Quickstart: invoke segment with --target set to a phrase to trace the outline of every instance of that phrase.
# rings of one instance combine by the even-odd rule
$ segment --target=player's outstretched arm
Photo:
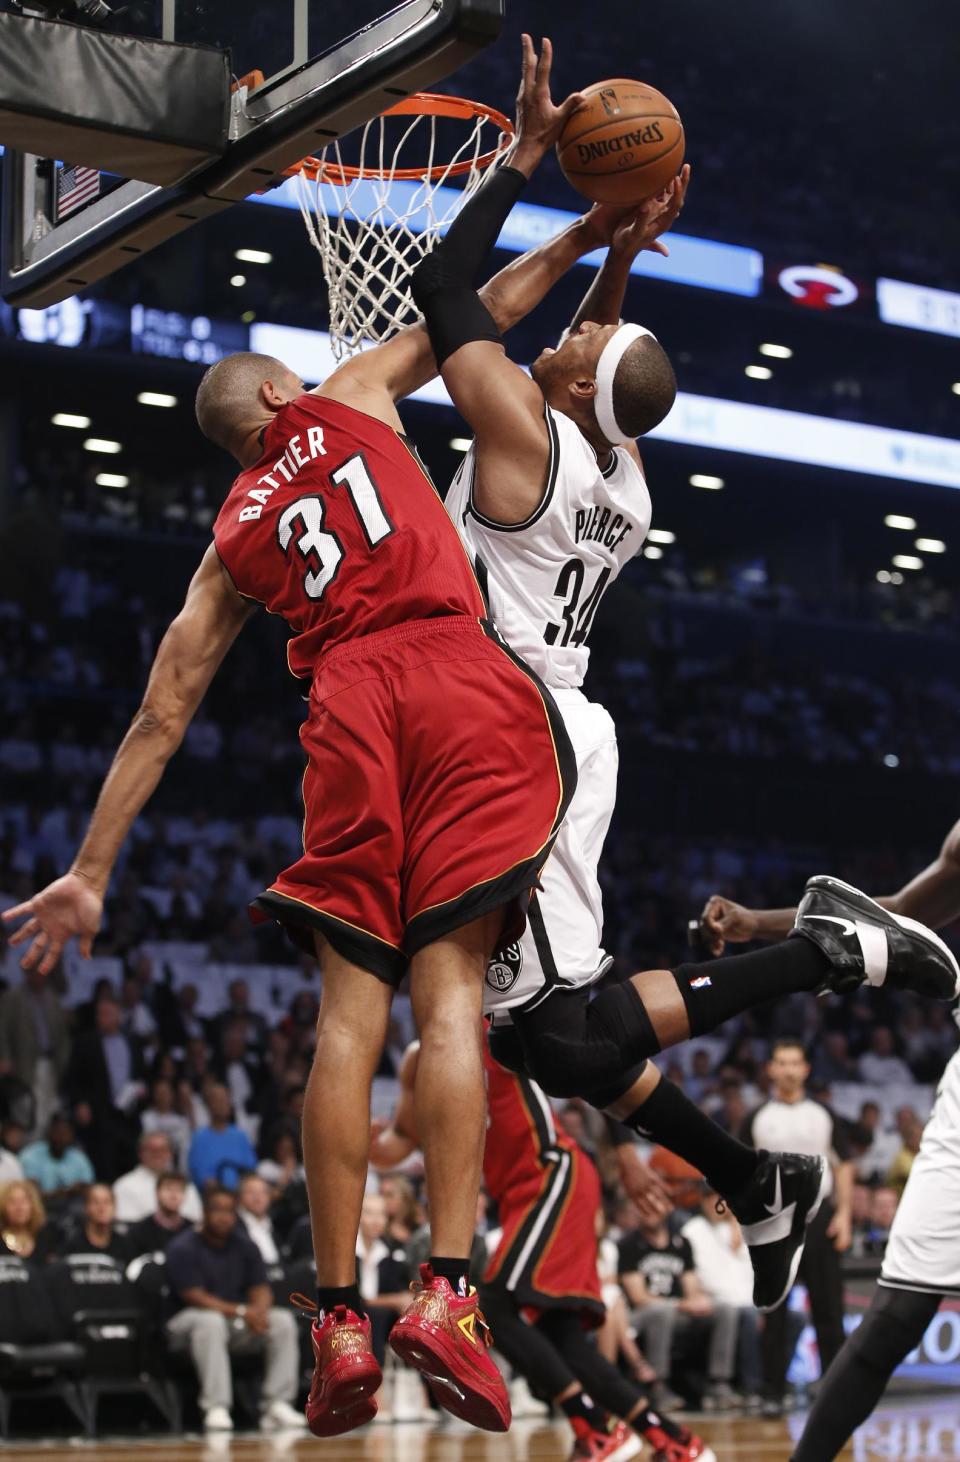
[[[960,820],[949,832],[936,859],[894,895],[878,897],[876,901],[892,912],[918,921],[934,929],[942,928],[960,919]],[[760,910],[751,909],[715,894],[707,902],[700,919],[700,926],[712,954],[721,955],[727,943],[740,943],[755,940],[773,941],[786,937],[795,922],[796,908]]]
[[[607,257],[590,286],[568,329],[568,334],[577,330],[582,322],[588,320],[598,324],[616,324],[620,320],[631,267],[638,254],[646,250],[668,256],[669,250],[661,237],[672,228],[684,204],[690,179],[690,165],[685,163],[681,172],[663,192],[627,211],[603,206],[600,222],[605,223],[610,235]]]
[[[477,276],[525,182],[559,134],[580,99],[575,94],[558,107],[551,100],[549,85],[552,51],[546,38],[538,59],[529,36],[523,36],[523,73],[517,107],[517,140],[508,165],[497,170],[469,200],[440,246],[414,270],[413,295],[424,314],[438,366],[455,404],[476,433],[476,483],[481,492],[491,483],[497,493],[492,506],[500,522],[522,522],[540,501],[548,472],[550,444],[542,395],[533,381],[507,358],[494,319],[475,291]]]
[[[132,825],[159,782],[214,675],[253,607],[237,593],[211,544],[191,582],[183,608],[171,624],[158,649],[141,704],[106,776],[87,833],[69,872],[26,901],[2,914],[6,922],[26,918],[10,939],[11,944],[27,944],[21,966],[49,974],[71,937],[78,937],[82,956],[89,957],[100,922],[104,897],[119,849]]]
[[[553,106],[548,88],[553,49],[546,38],[538,60],[530,37],[524,34],[522,78],[517,106],[517,139],[509,157],[509,168],[493,169],[450,227],[447,237],[420,266],[414,277],[414,297],[427,278],[450,285],[457,282],[473,293],[481,269],[493,247],[519,189],[538,164],[581,99],[575,93],[559,107]],[[552,286],[580,257],[609,242],[614,219],[595,208],[558,235],[505,268],[479,292],[493,336],[517,323],[539,303]],[[395,426],[400,424],[392,406],[438,373],[433,341],[424,325],[416,325],[348,362],[326,380],[317,392],[358,406]]]

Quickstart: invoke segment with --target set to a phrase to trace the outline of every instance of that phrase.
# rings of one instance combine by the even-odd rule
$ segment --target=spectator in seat
[[[114,1192],[119,1220],[127,1224],[136,1223],[152,1215],[156,1208],[156,1186],[159,1177],[174,1168],[173,1153],[169,1137],[163,1133],[143,1133],[138,1144],[139,1164],[115,1181]],[[193,1184],[188,1184],[183,1199],[181,1210],[185,1218],[192,1222],[200,1221],[202,1210],[199,1194]]]
[[[367,1192],[363,1199],[357,1241],[358,1286],[371,1322],[373,1349],[382,1365],[385,1354],[387,1336],[398,1314],[407,1308],[410,1299],[406,1250],[386,1241],[387,1215],[385,1202],[379,1194]]]
[[[112,1189],[106,1184],[94,1183],[88,1188],[84,1202],[82,1223],[69,1235],[61,1250],[67,1256],[81,1254],[100,1254],[112,1258],[122,1265],[132,1256],[126,1232],[119,1232],[115,1224],[116,1206]]]
[[[901,1194],[896,1188],[889,1186],[880,1186],[871,1191],[870,1200],[869,1220],[866,1232],[866,1244],[867,1252],[882,1259],[889,1237],[890,1229],[897,1211]]]
[[[193,1129],[189,1120],[176,1110],[175,1089],[172,1080],[162,1077],[153,1081],[150,1096],[150,1104],[140,1115],[142,1133],[163,1133],[169,1138],[178,1169],[184,1167]]]
[[[261,1099],[264,1083],[263,1071],[259,1062],[247,1048],[247,1027],[241,1018],[221,1028],[221,1053],[213,1064],[213,1073],[219,1083],[227,1088],[237,1123],[247,1135],[256,1131],[262,1110]]]
[[[255,1245],[239,1225],[235,1194],[218,1185],[205,1191],[202,1226],[177,1236],[166,1252],[167,1275],[179,1309],[166,1325],[172,1348],[188,1351],[197,1370],[205,1431],[232,1431],[232,1381],[229,1354],[253,1350],[265,1350],[266,1366],[261,1396],[261,1426],[263,1430],[304,1429],[306,1420],[293,1406],[299,1382],[299,1350],[296,1320],[291,1309],[275,1308],[263,1261]]]
[[[257,1247],[265,1264],[276,1265],[282,1260],[270,1213],[273,1196],[269,1183],[257,1173],[246,1173],[240,1180],[238,1186],[238,1215],[248,1235]]]
[[[39,1136],[46,1130],[50,1117],[58,1107],[58,1094],[67,1066],[70,1053],[70,1040],[67,1018],[49,980],[35,968],[24,973],[22,985],[6,990],[0,997],[0,1076],[13,1075],[35,1094],[34,1132]]]
[[[886,1175],[886,1184],[896,1192],[898,1201],[903,1192],[921,1142],[924,1125],[911,1107],[900,1108],[897,1114],[897,1126],[901,1139],[901,1145]]]
[[[9,1124],[5,1123],[0,1131],[0,1186],[24,1176],[20,1159],[16,1152],[7,1147],[5,1140],[8,1132]]]
[[[210,1116],[210,1125],[195,1132],[191,1143],[188,1162],[190,1174],[199,1189],[211,1183],[234,1190],[243,1171],[254,1171],[256,1164],[256,1155],[249,1138],[233,1121],[230,1094],[222,1084],[211,1084],[205,1093]]]
[[[75,1039],[65,1081],[78,1131],[99,1177],[112,1181],[123,1172],[133,1156],[137,1127],[131,1113],[144,1093],[145,1066],[139,1042],[121,1030],[121,1011],[118,1002],[111,996],[102,995],[95,1006],[94,1030],[80,1033]]]
[[[658,1377],[648,1390],[654,1406],[666,1412],[682,1404],[681,1398],[669,1388],[673,1349],[687,1350],[698,1341],[706,1340],[708,1387],[704,1397],[718,1408],[727,1406],[733,1398],[731,1383],[735,1368],[738,1325],[736,1308],[726,1304],[715,1304],[705,1292],[696,1273],[692,1248],[685,1236],[671,1233],[664,1219],[650,1220],[641,1216],[639,1227],[619,1244],[619,1278],[630,1303],[637,1342]]]
[[[869,1049],[859,1060],[860,1079],[873,1085],[880,1086],[911,1085],[914,1079],[909,1067],[896,1053],[893,1032],[888,1026],[878,1025],[873,1030],[870,1037]]]
[[[94,1169],[87,1154],[76,1144],[74,1126],[69,1117],[58,1113],[50,1121],[46,1140],[33,1142],[24,1148],[20,1159],[24,1175],[36,1184],[48,1203],[54,1204],[65,1200],[81,1191],[95,1180]]]
[[[865,1180],[878,1176],[885,1175],[898,1150],[899,1144],[895,1135],[885,1131],[882,1124],[880,1107],[875,1101],[867,1100],[861,1106],[858,1123],[870,1138],[869,1144],[857,1159],[856,1164],[858,1175]]]
[[[380,1184],[380,1195],[385,1205],[387,1220],[385,1237],[390,1243],[405,1246],[422,1221],[422,1214],[411,1181],[398,1173],[383,1177]]]
[[[167,1171],[160,1174],[156,1180],[156,1207],[153,1213],[131,1227],[128,1236],[131,1255],[164,1253],[174,1239],[190,1226],[190,1220],[185,1216],[183,1209],[188,1187],[187,1181],[183,1175],[174,1171]]]
[[[182,986],[177,994],[175,1014],[171,1023],[172,1044],[179,1049],[186,1049],[190,1041],[197,1040],[206,1043],[207,1031],[205,1021],[195,1013],[199,997],[199,990],[195,984],[190,983]]]
[[[52,1256],[54,1247],[52,1231],[46,1220],[46,1212],[37,1186],[28,1180],[14,1180],[0,1188],[0,1252],[6,1252],[37,1263],[44,1263]]]
[[[738,1325],[736,1376],[739,1386],[753,1407],[759,1407],[763,1383],[760,1343],[760,1315],[753,1305],[753,1272],[748,1251],[738,1222],[725,1206],[718,1205],[718,1195],[705,1185],[701,1194],[700,1213],[686,1223],[681,1232],[692,1248],[696,1275],[704,1291],[715,1304],[732,1306],[736,1312]]]
[[[252,1009],[250,1001],[250,990],[248,982],[242,978],[236,978],[229,983],[227,990],[228,1006],[216,1020],[216,1041],[222,1052],[226,1033],[237,1024],[243,1032],[244,1042],[254,1060],[258,1060],[267,1045],[267,1028],[264,1016]]]
[[[267,1155],[257,1164],[257,1171],[274,1189],[277,1193],[281,1193],[292,1183],[301,1183],[305,1180],[302,1160],[296,1136],[288,1128],[284,1127],[277,1131],[268,1146]]]

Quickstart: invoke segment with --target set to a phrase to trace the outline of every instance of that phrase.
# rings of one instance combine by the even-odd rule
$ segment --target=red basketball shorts
[[[415,951],[486,913],[503,906],[508,934],[524,925],[522,915],[576,785],[575,761],[562,722],[549,694],[488,626],[470,617],[451,616],[411,622],[336,646],[317,663],[301,738],[306,754],[304,852],[253,905],[253,918],[275,917],[304,948],[314,949],[314,931],[320,930],[344,957],[390,983],[398,983]]]
[[[518,1307],[535,1312],[558,1308],[577,1310],[588,1328],[600,1325],[605,1314],[598,1271],[596,1221],[602,1198],[599,1176],[592,1162],[578,1147],[556,1146],[535,1189],[523,1184],[515,1185],[498,1206],[503,1235],[484,1276],[484,1285],[507,1293]]]

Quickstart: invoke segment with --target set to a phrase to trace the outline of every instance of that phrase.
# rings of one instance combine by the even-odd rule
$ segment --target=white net
[[[455,123],[450,117],[421,112],[414,115],[381,115],[366,124],[359,135],[359,159],[353,134],[350,164],[344,160],[339,140],[330,144],[297,176],[300,206],[310,240],[319,253],[328,292],[332,345],[337,360],[353,354],[367,342],[380,342],[420,317],[410,294],[410,277],[418,262],[429,253],[482,177],[486,166],[509,146],[513,138],[502,132],[498,115],[467,115]],[[445,163],[437,160],[441,141],[448,146],[451,127],[467,133]],[[422,161],[412,165],[409,160],[413,151]],[[447,186],[453,178],[461,187]]]

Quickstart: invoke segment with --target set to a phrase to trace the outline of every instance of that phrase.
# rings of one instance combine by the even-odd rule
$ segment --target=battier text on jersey
[[[243,507],[238,516],[240,522],[258,519],[261,515],[264,506],[273,494],[282,484],[277,479],[276,473],[289,484],[301,469],[318,456],[327,455],[324,443],[324,432],[322,427],[309,427],[306,432],[308,452],[305,456],[301,446],[302,434],[298,433],[290,438],[284,452],[271,468],[258,479],[258,486],[248,491],[247,497],[254,499],[254,504]]]

